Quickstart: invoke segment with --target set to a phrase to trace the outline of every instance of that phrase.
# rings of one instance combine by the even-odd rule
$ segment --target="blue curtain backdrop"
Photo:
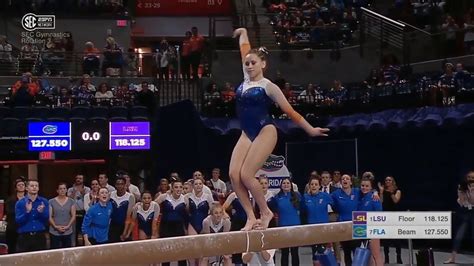
[[[375,114],[366,114],[335,118],[318,122],[326,124],[332,128],[332,134],[327,140],[358,138],[359,172],[373,171],[379,180],[390,174],[394,176],[403,192],[403,208],[413,210],[451,210],[456,207],[456,187],[465,172],[474,167],[474,124],[472,119],[474,111],[473,105],[465,105],[457,107],[441,108],[428,107],[408,110],[391,110]],[[228,119],[212,120],[201,118],[191,102],[186,101],[160,108],[154,138],[154,177],[152,181],[154,187],[160,178],[168,176],[171,171],[179,171],[183,179],[191,178],[192,172],[198,169],[208,174],[213,167],[220,167],[226,180],[232,150],[240,134],[237,123]],[[321,138],[310,138],[290,121],[277,122],[279,129],[279,140],[274,154],[285,155],[285,142],[321,141]],[[329,149],[324,152],[334,157],[347,151]],[[308,174],[295,176],[297,184],[303,185]],[[289,171],[298,172],[298,168],[307,169],[307,165],[295,166]],[[318,167],[316,162],[314,168],[321,171]]]

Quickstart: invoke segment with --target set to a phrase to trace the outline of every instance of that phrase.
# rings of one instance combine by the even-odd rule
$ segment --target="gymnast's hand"
[[[233,38],[236,38],[240,36],[241,35],[243,34],[241,33],[247,33],[247,32],[246,28],[239,28],[235,30],[234,30],[233,34]]]
[[[311,137],[322,136],[328,136],[328,134],[327,133],[331,130],[328,128],[312,127],[314,128],[309,129],[309,131],[307,132]]]

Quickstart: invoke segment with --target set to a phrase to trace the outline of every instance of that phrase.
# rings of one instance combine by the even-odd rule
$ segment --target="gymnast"
[[[232,185],[247,214],[247,220],[245,226],[240,230],[247,231],[254,229],[266,229],[273,216],[272,212],[267,205],[261,186],[255,176],[256,172],[261,168],[275,147],[277,140],[277,132],[269,113],[270,106],[275,103],[297,124],[311,136],[326,136],[329,129],[311,126],[304,118],[293,109],[278,86],[264,77],[263,72],[267,64],[265,56],[268,52],[265,48],[251,49],[246,28],[239,28],[234,31],[234,38],[239,37],[240,52],[243,65],[244,81],[236,91],[236,100],[237,112],[241,125],[242,133],[232,153],[229,170]],[[248,189],[255,199],[261,213],[261,222],[257,222],[249,197]]]

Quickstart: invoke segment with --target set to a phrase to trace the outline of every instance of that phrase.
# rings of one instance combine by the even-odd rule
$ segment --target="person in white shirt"
[[[126,191],[132,194],[135,198],[136,202],[140,201],[141,195],[141,193],[138,187],[131,183],[131,178],[129,174],[125,172],[124,172],[120,175],[125,178],[126,182]]]
[[[202,223],[202,227],[201,234],[208,234],[230,232],[231,223],[229,219],[224,218],[224,212],[223,207],[220,203],[216,202],[212,204],[210,211],[210,215],[205,218]],[[232,265],[231,256],[229,255],[223,255],[223,265],[228,266]],[[210,260],[214,257],[209,258],[205,257],[200,260],[199,265],[205,266],[209,265]]]
[[[106,174],[105,173],[101,173],[100,175],[99,173],[98,179],[100,187],[107,188],[107,189],[109,192],[110,193],[117,190],[112,186],[113,185],[108,184],[108,178]]]
[[[214,168],[212,171],[212,177],[211,182],[214,188],[218,195],[219,199],[224,199],[227,192],[227,188],[225,182],[223,182],[220,178],[220,169],[218,168]]]
[[[274,257],[276,249],[272,249],[268,250],[263,250],[259,252],[253,252],[243,253],[242,256],[242,262],[252,266],[261,266],[259,265],[266,266],[274,266],[275,264],[273,257]]]
[[[199,171],[195,171],[193,174],[193,178],[194,180],[199,179],[199,178],[204,179],[204,175]],[[204,185],[203,188],[203,192],[206,194],[208,194],[212,196],[212,192],[210,188],[208,186]]]

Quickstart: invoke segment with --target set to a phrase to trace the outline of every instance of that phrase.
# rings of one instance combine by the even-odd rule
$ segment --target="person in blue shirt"
[[[373,183],[373,179],[364,177],[361,180],[360,188],[361,196],[358,206],[357,211],[375,211],[379,212],[382,211],[382,205],[380,200],[374,200]],[[383,265],[383,263],[380,251],[380,239],[370,239],[370,251],[371,249],[373,263],[370,265]]]
[[[161,205],[162,214],[159,231],[159,235],[163,238],[170,237],[185,236],[187,224],[189,219],[186,210],[186,206],[184,196],[182,195],[183,187],[183,182],[177,178],[172,181],[171,186],[171,193],[165,193],[160,195],[156,200],[157,203]],[[178,266],[186,266],[187,264],[186,259],[178,262]],[[171,264],[169,262],[165,262],[161,264],[164,266],[168,266]]]
[[[338,222],[347,221],[352,221],[352,212],[357,210],[360,198],[360,192],[358,188],[352,188],[352,178],[348,175],[343,175],[341,179],[342,188],[331,193],[331,196],[334,202],[333,208],[339,215]],[[357,247],[358,241],[345,241],[341,243],[343,249],[345,265],[352,265],[352,254]]]
[[[328,193],[320,191],[321,187],[320,177],[313,177],[309,180],[308,187],[309,191],[303,195],[302,211],[307,220],[307,224],[329,223],[329,219],[328,206],[333,205],[333,201],[331,197]],[[324,245],[312,245],[312,252],[314,256],[319,249],[324,249]]]
[[[18,252],[24,252],[43,250],[46,246],[46,241],[45,232],[47,228],[49,217],[49,204],[48,200],[38,195],[39,187],[39,182],[36,180],[29,180],[27,183],[27,195],[18,201],[15,206],[15,220],[17,224],[18,242]]]
[[[269,204],[270,208],[274,208],[278,215],[278,226],[282,227],[285,226],[290,226],[301,225],[300,213],[302,200],[301,195],[297,192],[293,191],[293,187],[290,178],[283,178],[281,185],[281,189],[279,193],[273,197]],[[281,266],[289,265],[289,254],[291,249],[291,265],[299,265],[299,260],[298,247],[291,247],[293,248],[284,248],[280,251],[282,252],[281,259]]]
[[[83,221],[82,228],[84,242],[87,247],[89,245],[104,244],[108,242],[108,236],[111,217],[113,208],[110,199],[109,191],[105,188],[100,188],[98,197],[99,199],[98,203],[91,206],[86,213]]]

